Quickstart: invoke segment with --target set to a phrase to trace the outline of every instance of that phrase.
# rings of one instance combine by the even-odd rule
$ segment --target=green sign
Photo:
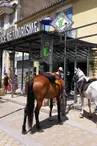
[[[45,46],[43,50],[43,54],[46,58],[49,54],[47,52],[49,51],[49,47],[48,49],[49,45],[49,42],[45,42]]]
[[[44,48],[43,53],[44,56],[48,56],[48,52],[47,54],[48,48]]]
[[[62,13],[59,13],[57,17],[53,20],[51,24],[58,32],[62,32],[68,29],[73,23],[74,22],[70,20],[65,14],[66,13],[60,12]]]
[[[42,38],[41,42],[42,40],[41,54],[42,59],[45,63],[50,64],[51,64],[51,57],[50,57],[52,53],[53,49],[53,41],[52,37],[48,36],[47,34],[43,34],[41,40]]]
[[[58,21],[58,24],[57,24],[60,29],[63,27],[64,27],[64,15],[62,14],[61,13],[60,18]]]

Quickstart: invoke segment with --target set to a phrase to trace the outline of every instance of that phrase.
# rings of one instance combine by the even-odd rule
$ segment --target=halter
[[[77,69],[75,75],[76,76],[78,76],[78,80],[77,83],[80,79],[81,78],[84,76],[85,76],[83,72],[79,69]],[[79,71],[83,73],[82,74],[80,77],[77,75]]]

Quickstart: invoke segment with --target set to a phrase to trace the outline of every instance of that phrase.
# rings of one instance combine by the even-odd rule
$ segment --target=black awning
[[[32,52],[32,56],[35,60],[39,60],[40,58],[41,44],[42,46],[41,38],[43,34],[46,34],[52,37],[53,37],[53,57],[56,61],[57,60],[64,58],[64,43],[65,45],[64,39],[64,35],[62,41],[60,41],[60,37],[58,33],[56,32],[52,32],[40,31],[35,33],[34,33],[27,36],[22,37],[11,41],[0,44],[0,49],[5,50],[15,51],[14,50],[17,52],[22,52],[29,53],[29,46],[31,43]],[[97,48],[97,44],[95,44],[91,43],[76,39],[74,39],[67,37],[66,46],[67,52],[67,56],[68,58],[75,57],[75,47],[79,48],[77,50],[77,54],[79,58],[86,58],[87,54],[87,50],[89,49],[92,50],[92,48]]]

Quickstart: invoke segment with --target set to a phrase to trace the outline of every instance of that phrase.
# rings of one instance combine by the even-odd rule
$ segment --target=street
[[[97,146],[97,130],[95,122],[85,117],[86,118],[80,119],[79,116],[79,111],[73,110],[70,111],[63,120],[63,125],[58,125],[57,123],[57,119],[56,114],[58,113],[53,113],[52,122],[48,120],[48,113],[42,112],[40,112],[40,117],[41,125],[44,130],[43,134],[36,131],[35,123],[35,119],[34,122],[33,127],[31,132],[29,132],[25,135],[23,135],[21,134],[23,119],[23,115],[24,109],[23,111],[24,106],[17,104],[1,98],[0,101],[0,146]],[[97,118],[93,118],[96,120],[97,120]]]

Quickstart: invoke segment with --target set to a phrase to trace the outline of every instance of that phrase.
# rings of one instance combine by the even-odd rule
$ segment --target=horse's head
[[[76,82],[81,78],[83,77],[84,79],[85,75],[81,69],[79,68],[77,69],[76,67],[74,71],[73,81]]]

